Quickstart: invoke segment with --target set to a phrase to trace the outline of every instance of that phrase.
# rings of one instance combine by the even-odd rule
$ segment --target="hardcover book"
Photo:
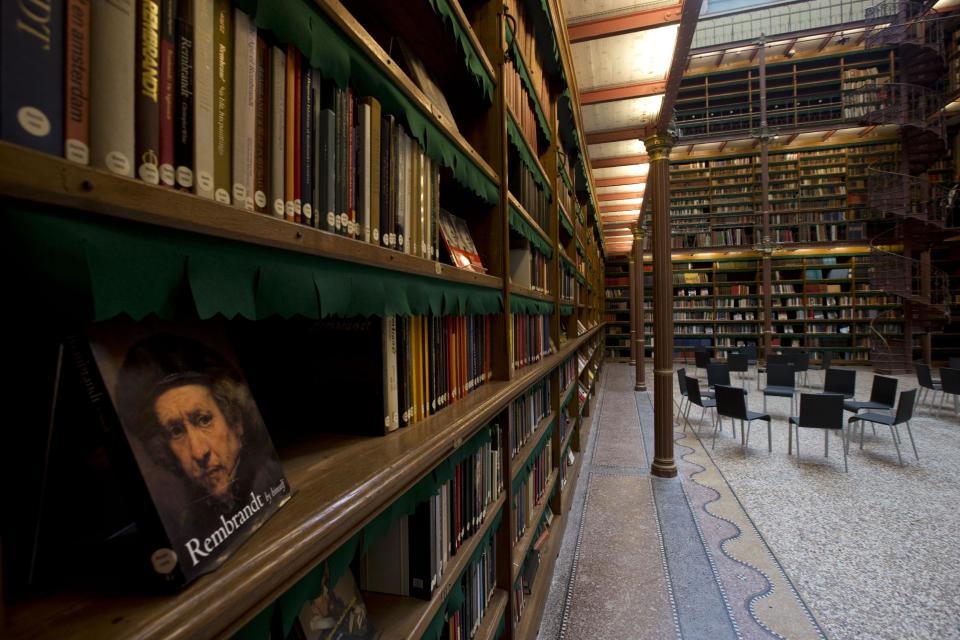
[[[214,73],[214,195],[217,201],[224,204],[230,204],[232,191],[232,155],[233,80],[233,10],[228,0],[214,0],[214,49],[213,53]]]
[[[89,127],[90,105],[90,0],[68,0],[66,7],[65,55],[65,92],[66,96],[64,134],[64,155],[68,160],[82,164],[89,164],[89,155],[90,131]]]
[[[193,98],[193,111],[194,119],[193,134],[194,180],[196,194],[205,198],[214,199],[214,108],[215,101],[214,88],[214,0],[193,0],[194,17],[193,24],[193,75],[194,79]]]
[[[133,177],[135,173],[135,115],[134,111],[135,77],[136,6],[133,0],[112,1],[96,0],[91,10],[91,164],[121,175]]]
[[[159,50],[159,161],[160,183],[171,188],[175,183],[175,115],[175,88],[177,73],[176,49],[177,43],[177,0],[162,0]]]
[[[215,569],[291,497],[290,489],[257,406],[224,336],[208,328],[172,326],[159,321],[127,322],[100,323],[92,328],[86,340],[77,338],[72,343],[73,358],[113,452],[130,452],[138,478],[130,478],[129,486],[142,487],[144,495],[135,495],[139,524],[151,544],[144,551],[144,560],[162,580],[180,585]]]
[[[159,159],[160,127],[159,115],[160,93],[160,52],[159,43],[160,37],[161,7],[158,0],[138,0],[136,19],[136,97],[135,101],[136,119],[135,173],[140,179],[150,184],[159,184]]]

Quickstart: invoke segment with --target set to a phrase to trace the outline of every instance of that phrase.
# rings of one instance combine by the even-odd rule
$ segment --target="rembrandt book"
[[[73,357],[105,436],[111,461],[129,477],[128,499],[132,502],[144,544],[143,561],[165,581],[180,585],[216,568],[290,498],[290,489],[259,411],[225,337],[215,330],[166,325],[158,321],[100,323],[89,332],[88,339],[74,339],[72,346]]]

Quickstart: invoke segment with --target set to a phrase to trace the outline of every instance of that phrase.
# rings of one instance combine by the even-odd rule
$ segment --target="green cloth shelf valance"
[[[581,285],[585,285],[586,284],[586,280],[584,275],[580,272],[575,270],[574,275],[576,279]]]
[[[574,203],[576,216],[581,225],[582,226],[586,226],[586,222],[582,212],[582,208],[579,202],[575,201]]]
[[[561,211],[559,216],[561,225],[567,232],[571,237],[574,233],[574,232],[572,223],[565,214]]]
[[[570,192],[574,192],[574,187],[573,187],[571,179],[568,174],[563,163],[558,163],[559,168],[559,172],[562,180],[565,185]]]
[[[536,93],[525,62],[519,48],[513,33],[508,25],[506,31],[508,45],[512,60],[527,94],[528,98],[532,105],[539,126],[548,145],[552,140],[552,138],[548,123]]]
[[[576,265],[565,256],[561,254],[561,268],[566,271],[572,275],[576,273]]]
[[[562,86],[568,86],[568,81],[562,67],[558,43],[550,11],[546,0],[526,0],[529,15],[533,17],[535,40],[541,51],[544,70],[551,76],[560,78]]]
[[[25,298],[43,296],[35,302],[40,308],[80,320],[103,320],[126,314],[137,320],[153,313],[161,317],[242,318],[352,316],[494,314],[504,309],[501,291],[247,243],[71,211],[67,213],[8,207],[4,212],[12,250],[9,254],[16,268],[31,274],[45,285],[25,288]],[[322,233],[305,228],[304,233]],[[238,211],[236,215],[257,215]]]
[[[464,56],[464,64],[479,84],[485,100],[488,104],[492,103],[493,93],[493,83],[479,56],[459,19],[459,15],[454,11],[447,0],[427,0],[436,13],[440,16],[451,31]]]
[[[572,315],[573,311],[573,304],[567,304],[561,303],[560,308],[560,316],[568,316]]]
[[[540,189],[547,194],[548,200],[552,198],[552,190],[546,177],[541,170],[539,164],[534,158],[533,153],[528,146],[512,116],[508,114],[507,123],[508,137],[520,156],[521,162],[526,165]]]
[[[548,315],[554,313],[554,303],[532,298],[511,292],[510,299],[511,312],[515,314]]]
[[[493,205],[499,201],[499,190],[494,181],[435,124],[432,115],[424,112],[344,33],[317,7],[307,0],[238,0],[238,6],[253,18],[257,28],[271,31],[281,42],[293,44],[321,74],[343,88],[351,86],[361,95],[369,95],[378,99],[384,113],[392,114],[403,122],[411,135],[419,141],[428,156],[451,170],[456,180],[487,203]]]
[[[509,209],[509,227],[521,236],[529,241],[531,245],[548,259],[551,259],[553,255],[553,249],[547,241],[541,234],[537,232],[520,212],[519,212],[511,202]]]
[[[576,244],[576,252],[585,258],[585,252],[583,247],[578,237],[575,242]]]

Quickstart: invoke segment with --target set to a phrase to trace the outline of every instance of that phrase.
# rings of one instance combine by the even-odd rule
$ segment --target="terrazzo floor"
[[[960,420],[950,412],[936,419],[919,412],[912,423],[921,461],[915,460],[904,430],[901,446],[905,464],[900,467],[889,432],[866,432],[863,451],[851,443],[848,474],[843,471],[840,437],[830,436],[830,458],[823,458],[823,434],[806,430],[801,433],[803,459],[787,455],[786,400],[771,399],[767,406],[774,418],[773,452],[768,454],[766,425],[755,423],[747,449],[731,436],[728,424],[711,449],[712,418],[703,421],[700,439],[678,425],[674,434],[679,479],[665,480],[648,476],[653,417],[652,392],[634,394],[632,366],[609,363],[604,367],[584,461],[539,633],[541,640],[676,638],[960,638],[960,482],[951,463],[960,463]],[[873,371],[858,370],[858,398],[867,398]],[[762,397],[752,379],[747,385],[751,409],[762,409]],[[809,384],[819,386],[823,373],[810,372]],[[900,389],[913,388],[912,377],[902,376]]]

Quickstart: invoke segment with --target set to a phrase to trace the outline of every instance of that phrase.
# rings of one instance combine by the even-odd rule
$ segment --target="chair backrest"
[[[789,356],[780,354],[772,354],[767,357],[767,364],[768,366],[776,364],[780,365],[785,364],[790,364],[791,360]]]
[[[917,393],[917,389],[910,390],[901,392],[900,395],[895,417],[895,424],[899,425],[912,419],[915,402]]]
[[[830,393],[817,394],[805,393],[801,394],[800,403],[799,425],[803,427],[827,429],[842,429],[844,425],[843,420],[843,405],[844,397],[838,394]]]
[[[920,362],[915,362],[915,370],[917,377],[919,386],[929,389],[933,389],[932,377],[930,368],[928,364]]]
[[[695,345],[694,347],[694,351],[697,352],[706,352],[706,348],[705,345]]]
[[[706,366],[708,385],[712,386],[719,385],[730,385],[730,370],[728,365],[724,363],[711,363]]]
[[[745,395],[742,388],[725,385],[718,385],[715,387],[716,397],[717,411],[720,416],[738,419],[747,419]]]
[[[773,364],[768,366],[767,373],[767,385],[794,388],[795,384],[795,367],[791,364]]]
[[[727,364],[730,371],[743,372],[748,372],[748,357],[742,353],[731,353],[728,357]]]
[[[832,365],[833,353],[832,351],[825,351],[822,353],[821,364],[821,368],[825,370],[829,368]]]
[[[700,392],[698,379],[689,376],[685,376],[685,384],[687,391],[687,396],[690,402],[694,404],[702,407],[703,403]]]
[[[686,373],[685,368],[680,368],[677,370],[678,382],[678,387],[682,396],[686,397],[688,394],[686,383]]]
[[[696,366],[699,368],[706,368],[710,363],[710,356],[703,350],[699,350],[694,352]]]
[[[804,372],[808,370],[809,362],[809,353],[801,352],[802,353],[797,353],[794,359],[795,367],[795,372]]]
[[[942,368],[940,371],[942,389],[944,393],[955,394],[960,394],[960,369],[948,368]]]
[[[960,369],[960,357],[950,357],[948,360],[948,367],[952,369]]]
[[[850,397],[855,396],[856,378],[856,371],[852,369],[835,369],[831,368],[826,370],[825,375],[824,391],[828,393],[838,393]]]
[[[747,357],[748,361],[756,361],[758,356],[757,353],[757,349],[756,345],[745,345],[741,351],[741,352]]]
[[[897,395],[896,394],[898,383],[898,379],[884,376],[874,375],[870,398],[870,402],[875,402],[892,408],[896,402]]]

